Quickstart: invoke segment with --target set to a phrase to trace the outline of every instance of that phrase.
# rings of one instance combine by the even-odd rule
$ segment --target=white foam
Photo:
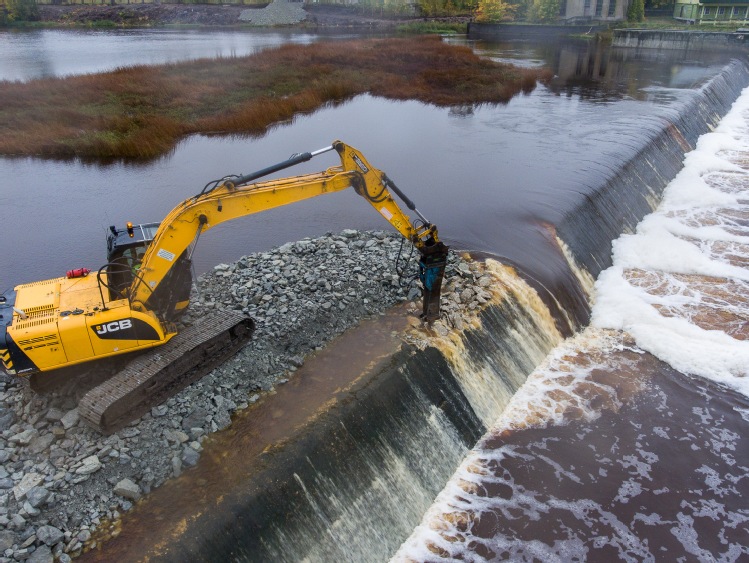
[[[609,353],[622,350],[626,347],[620,335],[607,331],[588,329],[556,347],[527,379],[523,385],[514,395],[501,415],[493,424],[493,428],[486,436],[497,434],[506,429],[517,429],[532,426],[565,423],[574,412],[577,418],[592,420],[600,416],[601,404],[609,404],[617,408],[621,405],[615,389],[603,383],[592,381],[589,377],[592,371],[609,361],[619,364],[628,362],[627,358],[617,355],[613,360]],[[591,404],[592,395],[597,396],[603,402]],[[585,358],[583,365],[576,362],[577,358]]]
[[[749,89],[745,89],[728,114],[714,131],[700,137],[695,150],[686,155],[684,168],[666,188],[663,201],[657,210],[641,222],[635,234],[623,236],[613,244],[614,265],[600,275],[596,285],[596,298],[592,318],[593,326],[626,331],[634,337],[638,346],[665,361],[681,372],[702,376],[731,386],[749,397],[749,342],[733,338],[717,326],[711,331],[693,323],[694,309],[706,306],[706,296],[701,293],[698,285],[680,288],[671,273],[704,276],[700,283],[719,283],[729,280],[749,280],[749,269],[737,265],[736,254],[743,245],[749,245],[749,225],[728,215],[737,211],[749,213],[749,208],[740,203],[740,197],[749,195],[742,187],[749,176],[740,164],[749,165]],[[627,280],[626,272],[633,270],[655,273],[669,288],[668,292],[651,291]],[[731,194],[710,185],[705,179],[715,172],[727,173],[737,180],[737,189]],[[717,241],[740,244],[733,247],[733,264],[725,253],[714,252],[713,243]],[[731,302],[726,305],[734,317],[749,319],[749,307]],[[739,256],[738,264],[749,262],[749,256]]]

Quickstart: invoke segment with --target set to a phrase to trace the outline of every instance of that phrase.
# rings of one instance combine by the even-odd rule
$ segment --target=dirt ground
[[[112,22],[118,25],[133,26],[155,26],[172,24],[189,25],[222,26],[240,25],[239,15],[244,9],[263,8],[266,4],[254,6],[228,6],[192,4],[131,4],[129,5],[86,5],[62,6],[44,5],[39,7],[42,21],[76,25]],[[358,11],[341,6],[327,5],[304,6],[309,15],[306,21],[299,25],[307,27],[342,27],[387,28],[411,21],[425,21],[426,18],[415,16],[386,16],[366,11]],[[437,18],[436,21],[464,22],[468,17]]]
[[[57,6],[47,5],[39,6],[41,21],[73,25],[90,23],[113,22],[118,25],[139,26],[155,26],[169,24],[191,24],[225,26],[239,23],[239,14],[247,7],[208,5],[145,4],[115,5],[79,5]]]

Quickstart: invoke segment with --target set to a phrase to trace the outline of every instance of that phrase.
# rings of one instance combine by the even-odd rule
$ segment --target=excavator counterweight
[[[63,369],[128,353],[143,352],[115,376],[90,390],[78,405],[84,419],[102,432],[114,431],[230,357],[249,341],[255,324],[242,314],[225,313],[209,318],[178,334],[176,322],[189,304],[192,282],[191,269],[193,252],[202,233],[226,221],[322,195],[352,188],[420,252],[419,277],[423,286],[423,319],[429,323],[439,318],[441,285],[449,249],[439,240],[437,229],[384,173],[371,166],[359,151],[337,140],[324,149],[302,153],[251,174],[225,177],[209,183],[202,191],[178,204],[161,222],[135,225],[129,222],[124,230],[111,227],[107,240],[107,263],[94,274],[85,269],[70,270],[67,277],[20,285],[0,296],[0,365],[7,374],[58,377]],[[318,173],[257,182],[262,178],[331,151],[337,152],[341,164]],[[412,222],[392,197],[393,192],[419,217]]]

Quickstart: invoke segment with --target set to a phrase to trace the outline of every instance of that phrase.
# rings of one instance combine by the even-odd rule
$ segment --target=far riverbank
[[[202,4],[139,4],[115,5],[39,5],[41,25],[60,26],[125,27],[196,26],[231,27],[249,26],[239,18],[244,11],[264,9],[268,4],[261,3],[249,6],[237,6]],[[394,31],[403,26],[424,25],[454,29],[467,25],[471,18],[467,15],[429,18],[405,14],[391,15],[333,5],[306,5],[302,8],[308,14],[305,20],[293,27],[370,29]]]

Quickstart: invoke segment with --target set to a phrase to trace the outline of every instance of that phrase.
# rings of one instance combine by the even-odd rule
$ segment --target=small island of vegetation
[[[18,82],[0,82],[0,154],[7,155],[94,159],[149,159],[168,153],[180,138],[192,134],[262,134],[272,125],[315,110],[328,103],[340,102],[364,93],[400,100],[416,100],[440,106],[506,102],[520,92],[533,91],[537,82],[551,79],[551,71],[542,69],[524,69],[483,59],[466,47],[449,46],[433,36],[417,38],[334,41],[305,45],[291,45],[245,57],[193,61],[162,66],[138,66],[99,74]]]

